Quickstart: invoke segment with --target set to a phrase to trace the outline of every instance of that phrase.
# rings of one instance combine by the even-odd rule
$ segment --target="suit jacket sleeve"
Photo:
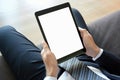
[[[103,53],[95,62],[99,64],[99,65],[110,73],[113,74],[120,75],[120,58],[112,54],[105,51],[103,51]]]

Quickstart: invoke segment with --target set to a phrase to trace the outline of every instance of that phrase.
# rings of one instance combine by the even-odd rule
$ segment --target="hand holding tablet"
[[[76,24],[73,16],[71,11],[71,7],[70,7],[69,3],[66,3],[59,5],[51,8],[36,12],[35,15],[37,19],[39,26],[45,41],[46,41],[50,49],[55,55],[58,61],[58,62],[62,62],[68,59],[78,55],[82,53],[80,52],[83,52],[84,47],[82,41],[79,31]]]

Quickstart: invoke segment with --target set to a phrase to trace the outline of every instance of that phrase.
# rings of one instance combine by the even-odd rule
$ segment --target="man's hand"
[[[93,58],[97,56],[100,50],[100,49],[95,43],[92,36],[90,34],[87,30],[79,28],[83,41],[84,45],[86,49],[86,54],[89,56],[93,57]]]
[[[57,75],[59,71],[59,69],[57,61],[55,56],[50,50],[48,47],[48,45],[44,42],[42,43],[43,49],[41,53],[43,59],[44,65],[45,63],[46,72],[46,76],[50,76],[57,77]]]

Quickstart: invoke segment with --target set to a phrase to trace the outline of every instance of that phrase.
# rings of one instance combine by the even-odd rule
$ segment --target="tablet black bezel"
[[[38,16],[43,15],[43,14],[47,14],[47,13],[53,12],[53,11],[60,10],[60,9],[66,8],[66,7],[69,7],[73,19],[78,33],[78,32],[80,39],[82,41],[82,44],[84,48],[77,51],[68,55],[67,55],[61,58],[60,58],[57,60],[58,61],[58,63],[60,63],[73,57],[81,54],[85,52],[85,48],[83,44],[83,41],[80,34],[79,29],[78,29],[77,23],[75,22],[75,19],[72,13],[72,10],[70,4],[68,2],[63,4],[61,4],[50,8],[44,9],[45,10],[37,11],[37,12],[35,12],[35,15],[38,23],[42,34],[45,41],[45,40],[49,47],[49,45],[48,42],[44,33],[42,26],[40,23]],[[72,46],[72,45],[71,45]],[[50,48],[50,47],[49,48]]]

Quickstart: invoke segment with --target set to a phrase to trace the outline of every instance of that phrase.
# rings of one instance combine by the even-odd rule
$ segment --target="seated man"
[[[105,69],[112,74],[120,75],[120,68],[119,70],[120,66],[120,59],[113,55],[107,52],[103,51],[103,49],[100,49],[95,43],[92,37],[88,32],[88,31],[84,29],[80,29],[80,32],[82,36],[84,45],[85,45],[86,50],[86,54],[89,56],[91,56],[96,63],[98,63],[101,67]],[[46,75],[47,77],[43,80],[57,80],[58,73],[59,71],[59,67],[57,66],[57,62],[55,57],[54,55],[50,50],[45,42],[43,42],[43,48],[42,53],[41,51],[42,56],[46,69]],[[114,80],[118,80],[120,79],[119,77],[117,78],[113,78]],[[70,79],[73,80],[75,79]],[[64,79],[66,80],[66,78]]]
[[[10,26],[0,27],[0,50],[2,53],[2,54],[9,65],[15,76],[17,80],[43,80],[44,78],[47,79],[48,77],[49,76],[54,78],[50,80],[56,80],[57,74],[60,68],[58,68],[56,59],[55,58],[54,54],[52,54],[52,53],[47,46],[47,44],[45,43],[43,43],[43,48],[44,48],[42,52],[42,57],[41,54],[41,50],[38,48],[30,41],[23,35],[15,30],[13,27]],[[119,70],[120,64],[120,59],[116,57],[113,57],[114,55],[108,53],[99,48],[95,43],[91,35],[85,30],[80,30],[80,32],[82,36],[86,50],[86,54],[89,56],[93,57],[93,58],[97,64],[98,62],[98,64],[109,72],[116,75],[120,75],[120,68]],[[78,15],[74,17],[77,23],[77,25],[78,25],[83,28],[84,26],[87,30],[87,28],[82,17],[81,16],[77,11],[73,9],[74,15]],[[120,78],[118,77],[119,78],[114,78],[114,79],[119,80]],[[110,78],[113,79],[111,76]]]

